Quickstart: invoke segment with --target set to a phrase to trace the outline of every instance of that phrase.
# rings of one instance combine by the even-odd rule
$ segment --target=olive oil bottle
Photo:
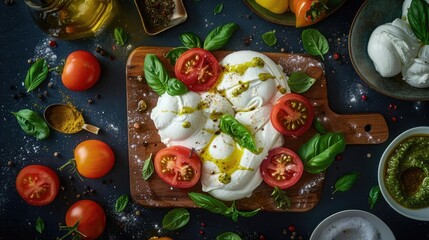
[[[55,37],[71,40],[94,35],[99,31],[113,18],[114,12],[114,0],[24,0],[29,8],[32,17],[43,30]]]

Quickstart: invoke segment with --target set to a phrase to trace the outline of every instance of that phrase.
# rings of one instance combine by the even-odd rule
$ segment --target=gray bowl
[[[409,85],[403,80],[400,74],[396,76],[388,78],[384,78],[376,71],[372,61],[369,57],[367,51],[367,45],[371,34],[375,28],[387,22],[391,22],[396,18],[400,18],[402,14],[402,8],[403,0],[366,0],[359,10],[352,24],[349,36],[348,44],[351,61],[356,71],[362,80],[375,90],[385,95],[395,98],[405,100],[429,100],[429,88],[416,88]]]

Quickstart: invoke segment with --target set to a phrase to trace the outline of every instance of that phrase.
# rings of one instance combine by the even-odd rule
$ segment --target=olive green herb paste
[[[421,208],[429,206],[429,136],[413,136],[406,139],[398,145],[389,158],[386,165],[385,178],[385,184],[387,189],[396,201],[402,205],[409,208]]]

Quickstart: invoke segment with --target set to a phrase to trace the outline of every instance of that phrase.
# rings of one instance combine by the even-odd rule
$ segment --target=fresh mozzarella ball
[[[424,88],[429,87],[429,45],[424,45],[420,50],[417,58],[414,59],[411,65],[407,66],[404,66],[402,72],[403,78],[406,82],[412,86],[419,88]]]

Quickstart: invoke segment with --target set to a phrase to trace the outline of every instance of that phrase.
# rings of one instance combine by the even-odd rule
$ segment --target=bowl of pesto
[[[423,221],[429,221],[429,127],[423,126],[409,129],[397,136],[388,146],[382,155],[379,165],[378,172],[378,181],[382,195],[390,206],[399,213],[410,218]]]

